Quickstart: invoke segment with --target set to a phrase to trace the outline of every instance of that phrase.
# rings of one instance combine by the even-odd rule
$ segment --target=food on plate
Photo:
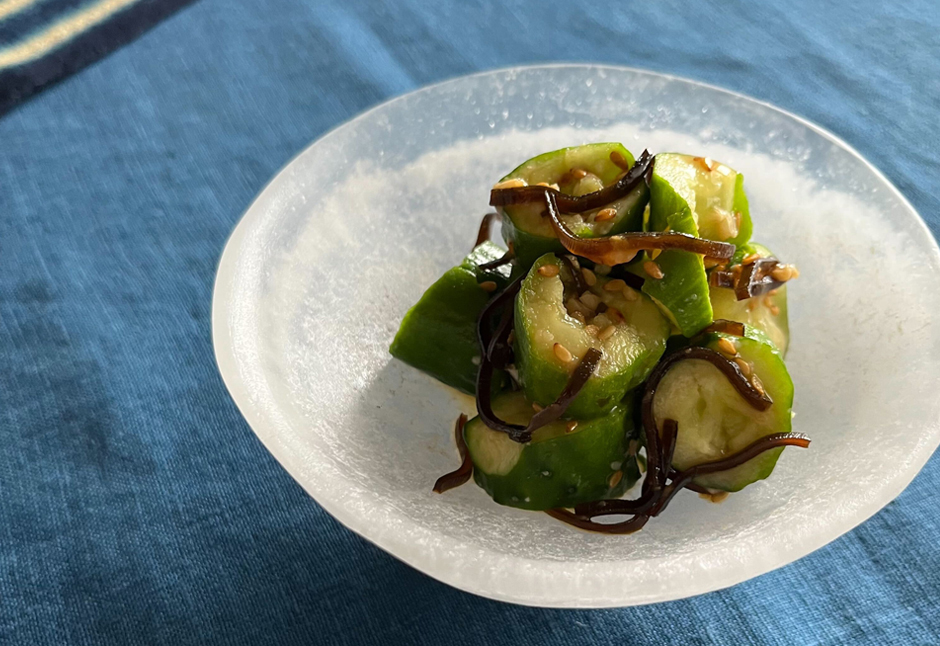
[[[810,439],[791,430],[794,388],[784,360],[789,344],[787,285],[800,272],[751,239],[753,225],[741,173],[708,157],[671,153],[633,155],[620,143],[596,143],[544,153],[523,163],[493,185],[489,203],[498,210],[484,218],[473,253],[432,285],[404,319],[390,349],[395,357],[476,398],[477,416],[457,418],[455,437],[462,464],[434,484],[439,493],[473,479],[498,504],[539,511],[582,529],[611,534],[633,533],[664,511],[675,494],[687,488],[715,501],[770,476],[785,446],[809,447]],[[507,250],[486,241],[490,223],[499,218]]]

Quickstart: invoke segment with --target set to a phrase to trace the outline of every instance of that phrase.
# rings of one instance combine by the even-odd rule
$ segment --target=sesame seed
[[[735,359],[735,362],[744,376],[748,376],[751,372],[751,368],[749,364],[741,358],[739,357]]]
[[[724,500],[729,496],[729,492],[725,491],[717,491],[713,492],[709,492],[699,493],[699,497],[703,499],[707,500],[713,503],[720,503]]]
[[[772,297],[768,295],[764,297],[763,302],[764,305],[769,308],[774,306],[774,302]]]
[[[614,324],[623,322],[626,319],[617,307],[612,307],[608,306],[607,310],[605,310],[606,315],[612,320]]]
[[[535,185],[537,186],[548,187],[552,187],[551,186],[549,183],[545,182],[540,182]]]
[[[773,316],[775,316],[779,315],[780,311],[779,307],[775,305],[770,306],[770,311]]]
[[[790,265],[791,274],[790,278],[793,279],[798,278],[800,274],[799,270],[796,266]]]
[[[543,407],[538,404],[539,403],[533,402],[532,401],[531,407],[532,405],[532,409],[536,412],[539,412],[543,410]]]
[[[571,313],[571,316],[583,324],[586,323],[587,318],[586,317],[582,312],[576,310]]]
[[[595,274],[605,276],[609,274],[612,268],[607,265],[596,265],[594,269]]]
[[[753,264],[756,260],[760,259],[760,255],[756,253],[752,253],[744,257],[741,264],[746,266]]]
[[[792,276],[792,270],[790,266],[784,265],[779,265],[771,271],[771,276],[776,280],[781,282],[785,282],[789,280]]]
[[[650,261],[646,261],[643,265],[644,270],[650,277],[658,280],[664,277],[662,270],[655,262]]]
[[[599,328],[595,325],[591,324],[585,326],[585,331],[589,333],[589,334],[593,336],[597,336],[599,332]]]
[[[656,260],[662,252],[662,249],[655,249],[650,252],[650,259],[652,260]]]
[[[619,470],[613,473],[609,480],[609,484],[610,488],[616,487],[621,481],[623,477],[623,472]]]
[[[612,292],[622,291],[623,288],[626,287],[626,283],[620,279],[614,279],[609,281],[604,284],[604,290]]]
[[[494,189],[499,189],[518,188],[527,186],[527,182],[525,180],[517,178],[509,179],[498,183],[493,186]]]
[[[581,272],[587,285],[590,287],[595,285],[597,281],[596,276],[593,271],[587,268],[582,268]]]
[[[612,162],[621,169],[626,170],[629,168],[629,164],[624,156],[619,152],[619,151],[615,150],[610,152],[609,157]]]
[[[692,161],[702,170],[709,173],[713,171],[715,166],[715,162],[709,158],[705,157],[694,157]]]
[[[581,179],[587,176],[589,174],[586,170],[579,168],[575,168],[570,171],[570,175],[572,179],[577,180]]]
[[[756,374],[751,376],[751,382],[753,386],[761,395],[765,394],[765,390],[761,381]]]
[[[725,354],[733,356],[737,354],[737,350],[735,344],[727,338],[721,337],[717,343],[719,350]]]
[[[493,281],[485,281],[478,284],[484,291],[491,292],[495,291],[497,288],[497,284]]]
[[[567,422],[566,428],[566,432],[568,433],[572,432],[576,429],[578,425],[578,421],[574,420]]]
[[[541,276],[548,277],[553,277],[559,275],[559,266],[552,264],[546,264],[539,267],[538,272]]]
[[[627,301],[631,302],[635,302],[638,298],[637,292],[628,286],[625,285],[624,289],[622,291],[624,297]]]
[[[601,222],[608,221],[616,217],[617,213],[616,209],[612,208],[606,208],[601,210],[596,214],[595,218],[595,222]]]
[[[734,211],[734,218],[736,223],[736,227],[738,231],[740,231],[742,223],[742,213],[739,211]]]
[[[611,325],[602,330],[598,335],[599,340],[604,341],[612,336],[616,330],[615,326]]]
[[[559,343],[555,343],[553,347],[553,352],[558,359],[566,363],[570,362],[573,357],[569,350]]]

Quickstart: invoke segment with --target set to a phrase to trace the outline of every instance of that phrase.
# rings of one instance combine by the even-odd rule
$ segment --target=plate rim
[[[261,216],[255,208],[299,159],[325,139],[345,128],[353,126],[373,113],[422,92],[475,77],[543,70],[578,68],[624,72],[684,83],[729,95],[737,100],[761,106],[789,118],[846,151],[882,182],[912,215],[933,253],[935,261],[940,262],[940,246],[920,213],[885,174],[853,147],[837,135],[805,118],[766,101],[710,83],[649,69],[601,63],[553,62],[495,68],[468,74],[453,76],[387,99],[326,130],[293,156],[271,176],[243,212],[226,240],[217,264],[212,293],[211,332],[214,356],[219,373],[231,398],[256,437],[281,466],[317,504],[344,526],[398,560],[447,585],[481,597],[527,606],[557,608],[610,608],[649,604],[687,598],[733,586],[785,566],[827,545],[868,520],[895,499],[907,488],[940,445],[940,435],[927,445],[934,445],[914,462],[910,477],[895,478],[884,487],[885,494],[874,499],[849,521],[826,526],[836,530],[825,533],[829,538],[815,537],[780,560],[776,559],[759,574],[720,576],[685,593],[655,593],[645,597],[634,595],[627,601],[568,601],[556,598],[549,600],[475,589],[453,575],[454,569],[444,572],[427,568],[429,560],[405,557],[394,547],[394,537],[383,529],[358,523],[356,514],[346,514],[337,500],[325,502],[318,498],[313,488],[299,478],[285,455],[286,451],[265,439],[257,429],[265,420],[251,409],[250,396],[240,378],[237,359],[231,345],[221,342],[227,336],[229,303],[221,296],[233,282],[234,272],[228,270],[252,221]],[[573,561],[547,564],[538,560],[502,555],[503,558],[535,564],[545,573],[585,562]],[[490,554],[489,550],[461,548],[475,553]],[[428,537],[441,537],[438,532],[425,528]],[[414,524],[397,512],[392,512],[406,523]],[[759,563],[767,558],[756,558],[753,563]]]

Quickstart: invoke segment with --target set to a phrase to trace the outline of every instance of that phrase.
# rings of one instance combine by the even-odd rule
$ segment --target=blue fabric
[[[830,128],[875,162],[927,218],[935,233],[940,229],[940,168],[937,161],[940,94],[940,11],[933,0],[898,3],[794,0],[787,3],[720,2],[602,3],[570,0],[560,3],[399,2],[202,0],[175,14],[135,41],[0,118],[0,562],[0,644],[617,644],[940,644],[940,508],[933,493],[940,488],[940,461],[935,457],[903,495],[863,526],[795,564],[730,589],[669,604],[607,611],[557,611],[518,607],[473,597],[428,579],[342,528],[309,499],[256,440],[228,396],[214,366],[209,323],[211,291],[216,263],[227,236],[255,193],[289,158],[320,134],[381,100],[432,81],[492,67],[548,60],[590,60],[652,68],[722,85],[778,104]]]

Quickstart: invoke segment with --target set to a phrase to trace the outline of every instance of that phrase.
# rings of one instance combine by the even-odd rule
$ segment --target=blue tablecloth
[[[940,12],[934,0],[901,3],[792,1],[778,2],[544,3],[301,1],[201,0],[177,12],[135,41],[10,111],[0,122],[0,643],[7,644],[600,644],[940,644],[939,460],[934,458],[903,496],[855,531],[793,565],[725,591],[663,605],[607,611],[554,611],[504,605],[458,592],[419,574],[342,528],[309,499],[256,440],[227,395],[214,365],[209,320],[214,268],[227,236],[250,200],[276,170],[314,138],[378,101],[440,79],[488,68],[549,60],[598,61],[650,68],[707,81],[767,100],[811,119],[845,138],[882,169],[938,232],[940,228],[940,123]]]

